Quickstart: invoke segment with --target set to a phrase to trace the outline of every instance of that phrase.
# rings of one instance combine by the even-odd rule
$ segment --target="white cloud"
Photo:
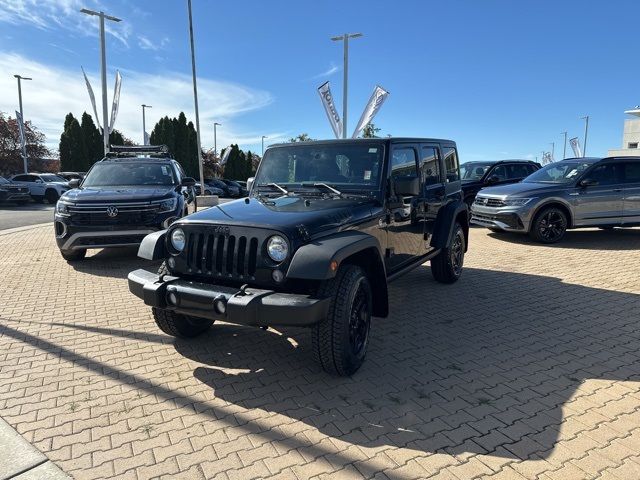
[[[159,41],[153,41],[147,37],[143,35],[138,35],[138,44],[141,49],[146,50],[150,50],[155,51],[159,50],[167,45],[169,41],[168,37],[164,37]]]
[[[13,73],[16,65],[20,65],[20,74],[34,79],[23,83],[23,99],[25,119],[30,120],[47,136],[47,145],[56,150],[62,129],[65,115],[71,111],[78,119],[84,111],[93,113],[80,68],[69,70],[37,62],[17,54],[0,52],[0,71]],[[147,128],[149,132],[158,120],[166,115],[173,117],[184,111],[188,119],[194,120],[192,83],[189,75],[172,72],[154,75],[136,71],[122,70],[123,79],[119,114],[116,123],[116,128],[135,141],[141,142],[142,132],[141,103],[150,104],[154,107],[146,111]],[[270,142],[281,141],[286,133],[278,132],[242,133],[243,127],[234,120],[239,114],[262,108],[272,103],[273,99],[269,92],[249,88],[242,85],[199,77],[198,84],[201,129],[203,146],[213,146],[213,128],[209,127],[216,120],[225,126],[218,130],[218,149],[232,142],[242,145],[259,145],[261,135],[267,135]],[[16,82],[12,75],[1,75],[0,80],[0,91],[10,93],[0,96],[0,110],[14,116],[17,108],[17,89]],[[100,102],[100,84],[98,72],[87,71],[99,104]],[[114,77],[113,71],[108,78],[108,99],[110,112]]]
[[[312,77],[312,79],[316,79],[325,77],[330,76],[336,73],[341,70],[341,68],[332,63],[331,63],[330,67],[325,71]]]

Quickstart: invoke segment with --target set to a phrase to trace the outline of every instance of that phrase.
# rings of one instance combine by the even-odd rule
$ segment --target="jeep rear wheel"
[[[171,310],[166,310],[154,307],[152,307],[152,313],[157,326],[165,333],[172,336],[180,338],[190,338],[195,337],[207,331],[213,324],[214,320],[207,319],[189,316],[177,313]],[[158,271],[158,275],[165,275],[169,273],[165,264],[163,262]]]
[[[336,277],[323,283],[318,292],[321,297],[330,298],[330,304],[327,318],[314,326],[312,333],[312,346],[316,360],[327,373],[340,376],[350,376],[358,370],[364,361],[369,341],[372,307],[372,293],[368,278],[361,267],[353,265],[343,265],[338,271]]]
[[[464,231],[461,225],[456,222],[451,240],[449,246],[441,250],[439,254],[431,260],[431,269],[434,279],[439,282],[448,284],[456,282],[460,277],[462,273],[466,243]]]

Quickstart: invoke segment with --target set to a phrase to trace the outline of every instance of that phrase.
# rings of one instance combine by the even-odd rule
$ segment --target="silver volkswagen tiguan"
[[[532,238],[543,243],[552,243],[560,241],[568,228],[595,227],[607,228],[640,226],[640,157],[610,157],[606,158],[572,158],[550,164],[527,177],[519,183],[482,189],[472,206],[472,224],[484,226],[495,231],[507,231],[529,233]]]

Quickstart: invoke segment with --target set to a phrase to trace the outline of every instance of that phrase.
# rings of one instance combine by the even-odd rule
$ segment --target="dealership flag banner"
[[[320,96],[328,118],[335,135],[337,139],[341,138],[342,128],[342,122],[337,111],[330,89],[329,82],[327,81],[318,88],[318,92]]]
[[[576,157],[582,157],[582,154],[579,139],[576,137],[570,139],[570,144],[572,149],[575,156]]]
[[[230,146],[225,149],[224,148],[224,153],[223,153],[221,158],[219,164],[220,165],[222,166],[226,164],[228,159],[229,158],[232,147]]]
[[[22,116],[19,111],[15,111],[19,129],[21,147],[23,152],[25,147],[26,142],[26,138],[24,129],[24,125]]]
[[[356,138],[362,131],[373,119],[390,93],[379,86],[376,86],[372,95],[352,135],[352,138]]]
[[[84,77],[93,109],[94,113],[94,117],[97,125],[100,130],[102,130],[97,112],[96,103],[94,93],[91,86],[89,81],[83,68],[81,67]]]
[[[117,115],[118,114],[120,94],[122,79],[119,71],[116,72],[116,77],[114,89],[114,94],[111,113],[111,117],[109,127],[109,133],[112,133]]]

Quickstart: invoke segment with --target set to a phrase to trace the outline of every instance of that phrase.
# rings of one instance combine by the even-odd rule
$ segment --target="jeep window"
[[[412,147],[395,147],[392,154],[391,171],[391,178],[411,176],[417,176],[417,167],[415,151]]]
[[[272,148],[266,151],[256,176],[254,184],[258,187],[272,183],[284,186],[289,190],[297,185],[312,183],[322,183],[338,186],[339,190],[367,189],[368,191],[380,189],[381,170],[383,161],[383,145],[376,143],[364,143],[359,142],[351,144],[332,144],[294,145]]]
[[[472,163],[468,162],[463,164],[460,166],[461,176],[462,180],[480,180],[484,176],[487,171],[493,165],[490,163]]]
[[[522,182],[529,183],[545,183],[568,184],[577,181],[578,177],[592,164],[584,162],[563,162],[565,161],[547,165],[525,178]]]
[[[446,173],[446,182],[455,182],[460,180],[460,171],[458,159],[456,149],[452,147],[444,147],[444,161]]]
[[[440,172],[438,155],[438,151],[435,147],[427,146],[423,146],[421,149],[420,170],[421,180],[422,184],[427,186],[440,183]]]
[[[171,165],[162,163],[144,163],[132,162],[122,163],[116,162],[112,163],[99,163],[95,165],[88,174],[81,186],[85,187],[108,186],[168,186],[177,185],[174,171]]]

